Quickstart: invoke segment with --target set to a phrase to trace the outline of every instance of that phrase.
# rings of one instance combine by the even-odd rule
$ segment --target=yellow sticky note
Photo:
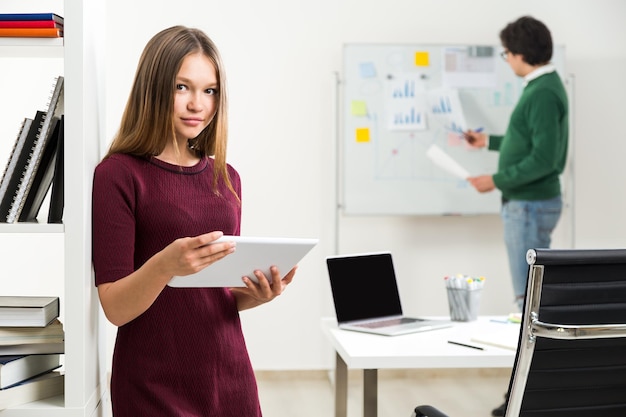
[[[357,116],[367,116],[367,106],[365,101],[356,101],[356,100],[351,102],[351,111],[352,115]]]
[[[371,142],[370,141],[370,132],[369,128],[357,128],[356,131],[356,142],[361,143]]]
[[[423,52],[417,51],[419,52],[415,52],[415,65],[418,66],[429,66],[429,53],[427,52]]]

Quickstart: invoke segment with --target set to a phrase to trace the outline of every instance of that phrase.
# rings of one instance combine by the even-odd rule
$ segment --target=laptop
[[[439,320],[405,317],[401,305],[391,253],[381,252],[326,257],[326,261],[339,329],[351,330],[390,336],[433,330],[452,326],[452,322],[448,320]]]

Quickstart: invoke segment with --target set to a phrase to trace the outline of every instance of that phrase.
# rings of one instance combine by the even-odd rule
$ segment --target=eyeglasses
[[[508,55],[511,52],[507,50],[505,50],[500,53],[501,58],[505,61],[507,61]]]

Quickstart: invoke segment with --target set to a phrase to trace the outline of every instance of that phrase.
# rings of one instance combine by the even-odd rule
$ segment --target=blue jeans
[[[551,235],[560,217],[562,209],[562,201],[561,196],[547,200],[529,201],[510,200],[504,203],[501,212],[504,229],[504,238],[508,255],[513,287],[518,305],[521,309],[526,289],[529,268],[526,258],[527,250],[535,248],[549,248],[551,241]]]

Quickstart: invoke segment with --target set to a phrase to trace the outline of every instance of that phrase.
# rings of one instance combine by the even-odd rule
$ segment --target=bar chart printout
[[[402,75],[391,78],[387,82],[386,93],[387,127],[390,130],[402,130],[406,131],[423,130],[427,129],[425,109],[424,90],[423,82],[414,75],[403,76]]]

